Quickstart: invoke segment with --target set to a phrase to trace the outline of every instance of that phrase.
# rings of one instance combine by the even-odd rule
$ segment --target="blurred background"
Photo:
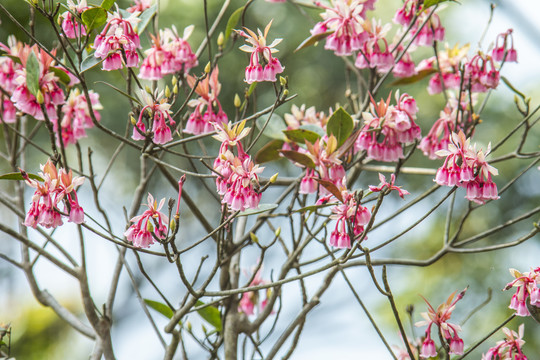
[[[420,321],[419,313],[427,310],[419,293],[436,306],[445,301],[449,294],[470,286],[467,294],[457,307],[452,318],[458,324],[488,297],[488,288],[494,289],[490,302],[472,315],[463,326],[465,349],[513,313],[508,307],[512,293],[500,291],[512,279],[507,269],[512,267],[524,272],[539,265],[540,240],[537,236],[517,247],[495,252],[445,257],[433,265],[421,268],[395,266],[389,269],[389,279],[403,318],[407,319],[405,306],[414,305],[413,322]],[[264,26],[273,18],[269,39],[284,38],[278,56],[289,79],[290,92],[299,96],[276,111],[282,116],[293,104],[311,106],[325,112],[345,99],[346,77],[343,62],[320,44],[294,53],[294,49],[309,35],[309,31],[319,19],[319,11],[297,6],[291,3],[277,4],[256,0],[247,13],[245,25],[252,29]],[[449,45],[470,43],[472,52],[477,48],[486,51],[498,34],[512,27],[519,63],[505,65],[502,73],[519,90],[532,98],[532,109],[540,102],[538,61],[540,57],[540,27],[536,18],[540,10],[540,2],[534,0],[510,1],[469,0],[462,3],[449,3],[439,12]],[[11,355],[19,359],[87,359],[92,347],[90,342],[70,329],[48,309],[39,306],[31,294],[22,272],[0,259],[0,322],[12,325]],[[339,275],[308,320],[294,359],[368,359],[391,359],[343,280]],[[121,276],[113,330],[113,340],[118,359],[160,359],[164,355],[161,345],[136,300],[130,281],[125,274]],[[532,169],[506,192],[503,199],[489,204],[475,212],[473,221],[467,222],[464,234],[474,234],[511,219],[538,205],[540,198],[540,172]],[[113,210],[114,227],[120,235],[126,227],[122,207],[129,208],[138,173],[137,152],[125,148],[103,187],[102,206]],[[447,207],[443,205],[422,224],[374,256],[380,258],[427,259],[440,248]],[[485,149],[488,142],[498,140],[522,119],[513,102],[514,94],[502,83],[491,96],[474,139]],[[347,269],[347,275],[392,345],[403,345],[386,299],[377,292],[365,268]],[[189,41],[195,51],[204,37],[203,0],[160,0],[159,28],[175,25],[181,34],[184,27],[194,23],[196,29]],[[233,98],[236,93],[241,94],[247,89],[242,77],[249,57],[237,49],[242,43],[228,44],[220,64],[221,101],[227,114],[234,114]],[[97,305],[104,301],[117,255],[113,245],[88,235],[91,288]],[[81,313],[79,289],[76,284],[45,262],[39,262],[36,273],[41,286],[55,295],[64,306]],[[101,95],[103,125],[123,134],[128,122],[129,103],[107,86],[96,82],[93,89]],[[400,89],[414,96],[420,109],[418,122],[425,135],[445,105],[443,96],[428,96],[425,80]],[[406,212],[369,235],[366,246],[371,247],[383,242],[413,222],[417,214],[425,212],[447,192],[440,188],[429,201],[418,204],[413,212]],[[142,255],[146,269],[169,297],[178,300],[185,292],[168,262]],[[93,148],[96,166],[103,171],[115,148],[109,138],[90,129],[88,138],[81,140],[81,149]],[[518,318],[508,326],[513,329],[525,323],[525,352],[531,360],[540,358],[540,326],[529,318]],[[476,244],[483,245],[510,242],[526,233],[537,218],[533,217]],[[219,221],[215,203],[188,181],[185,190],[191,193],[213,225]],[[298,286],[290,283],[283,288],[283,319],[291,318],[299,311]],[[432,176],[401,176],[399,185],[411,192],[411,199],[433,185]],[[494,181],[504,185],[529,162],[518,160],[495,164],[501,174]],[[379,0],[370,16],[389,23],[401,1]],[[183,227],[180,241],[202,237],[204,230],[187,210],[183,212],[182,223],[196,225]],[[0,11],[0,42],[4,43],[10,33],[25,43],[29,39]],[[19,0],[2,0],[2,4],[24,25],[29,21],[28,6]],[[265,177],[279,171],[281,176],[298,176],[301,170],[282,161],[266,164]],[[57,230],[56,234],[69,251],[78,248],[70,224]],[[118,72],[101,73],[93,70],[87,73],[92,83],[98,79],[122,86],[123,80]],[[175,190],[158,178],[148,189],[158,198],[175,196]],[[36,16],[37,38],[53,47],[55,41],[44,20]],[[258,86],[257,110],[273,104],[273,88]],[[144,297],[158,299],[139,273],[132,253],[127,258],[134,270]],[[18,257],[18,243],[0,233],[0,252]],[[381,220],[404,204],[400,198],[390,196],[382,209]],[[186,261],[196,267],[201,257],[215,249],[209,244],[194,250]],[[417,152],[409,162],[415,166],[437,168],[441,161],[430,161]],[[364,173],[355,186],[360,188],[379,183],[377,173]],[[475,360],[503,335],[497,333],[469,357]],[[209,19],[214,19],[221,7],[222,1],[208,0]],[[525,149],[538,150],[540,134],[536,127]],[[263,278],[272,278],[273,257],[270,253],[264,265]],[[194,341],[187,340],[188,349],[194,360],[203,357]],[[0,207],[1,222],[13,223],[17,221],[9,211]],[[231,13],[245,2],[233,0],[224,18],[222,29]],[[480,37],[488,23],[491,3],[496,5],[492,21],[481,44]],[[306,279],[307,286],[314,289],[325,274]],[[29,159],[28,166],[36,168],[47,159],[38,156]],[[249,269],[256,264],[256,257],[244,256],[243,267]],[[208,58],[204,52],[194,73],[201,73]],[[457,193],[458,210],[468,205],[462,192]],[[49,142],[44,130],[35,140],[44,146]],[[217,145],[210,138],[207,144],[209,153],[216,153]],[[197,330],[203,324],[196,315],[189,318]],[[155,313],[158,325],[162,328],[167,320]],[[80,190],[81,199],[92,194],[83,186]],[[149,37],[142,36],[143,49],[149,47]],[[130,1],[118,0],[122,9],[131,5]],[[274,337],[288,324],[280,322]],[[416,336],[422,335],[425,328],[416,328]],[[379,95],[386,98],[389,89],[383,89]],[[0,172],[6,172],[7,165],[0,163]],[[85,207],[86,212],[96,213],[95,209]],[[503,155],[506,149],[501,149],[495,156]]]

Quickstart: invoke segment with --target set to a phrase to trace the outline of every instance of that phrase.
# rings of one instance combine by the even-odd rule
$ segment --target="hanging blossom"
[[[330,6],[323,5],[320,1],[316,1],[315,5],[325,10],[321,15],[323,21],[316,24],[311,31],[312,36],[318,35],[328,32],[333,32],[326,38],[325,49],[334,51],[337,56],[347,56],[361,49],[362,45],[368,40],[369,35],[364,27],[365,15],[366,10],[373,10],[374,6],[375,0],[330,0]]]
[[[37,45],[31,46],[25,45],[19,49],[18,57],[23,66],[16,70],[16,75],[15,82],[16,86],[12,93],[11,100],[17,109],[33,117],[38,120],[44,120],[44,116],[40,104],[45,107],[48,117],[51,121],[55,121],[57,118],[56,106],[64,104],[65,100],[65,96],[63,91],[58,84],[59,79],[50,68],[55,65],[53,58],[42,49],[38,49]],[[39,90],[36,98],[29,90],[26,83],[26,66],[28,58],[33,51],[39,63],[39,78],[38,82]],[[51,53],[55,55],[57,51],[53,50]]]
[[[458,355],[463,354],[464,346],[463,340],[459,337],[458,333],[461,329],[460,325],[453,324],[449,322],[452,312],[455,308],[456,303],[464,297],[467,287],[454,298],[455,292],[450,295],[447,300],[443,303],[435,310],[427,300],[422,297],[428,306],[428,312],[421,313],[421,316],[426,320],[415,323],[415,327],[427,326],[424,339],[421,350],[420,357],[425,358],[435,357],[437,354],[437,350],[434,342],[431,337],[431,330],[434,324],[437,327],[440,335],[447,343],[449,347],[449,354],[454,355],[452,354]]]
[[[413,42],[413,45],[420,46],[432,46],[434,41],[444,41],[445,30],[441,23],[439,16],[435,13],[430,16],[431,10],[423,8],[423,1],[415,0],[405,0],[402,8],[398,9],[395,14],[393,20],[396,24],[400,24],[404,29],[408,29],[414,19],[414,15],[418,14],[415,22],[410,29],[407,38],[409,39],[417,35]],[[424,22],[426,22],[423,27]]]
[[[283,72],[284,68],[278,59],[272,56],[272,54],[278,52],[275,48],[283,39],[275,39],[270,45],[266,45],[266,39],[273,20],[271,20],[265,28],[264,33],[262,33],[259,28],[257,34],[250,30],[251,29],[244,28],[245,31],[239,30],[235,30],[237,34],[246,38],[246,42],[250,44],[250,45],[245,44],[240,47],[240,50],[250,53],[250,64],[246,67],[245,74],[245,81],[249,84],[256,82],[269,81],[274,82],[277,80],[276,75]]]
[[[412,353],[414,357],[411,359],[408,351],[406,347],[400,347],[395,345],[391,345],[395,353],[397,360],[415,360],[418,359],[419,352],[418,349],[420,349],[422,345],[422,342],[420,338],[417,338],[414,340],[407,338],[408,346]]]
[[[418,148],[422,150],[425,156],[427,156],[431,159],[436,159],[441,157],[436,154],[439,150],[447,149],[450,143],[450,139],[452,132],[464,131],[474,124],[473,113],[470,111],[469,100],[472,99],[474,105],[477,99],[477,93],[470,96],[466,93],[462,93],[462,99],[459,103],[451,91],[450,96],[444,109],[440,113],[440,117],[435,122],[426,136],[421,141]]]
[[[172,140],[172,133],[169,126],[175,126],[176,122],[172,118],[170,114],[173,112],[170,109],[171,105],[167,103],[167,99],[163,97],[163,91],[152,96],[143,90],[142,95],[145,105],[141,110],[138,120],[133,128],[132,139],[137,140],[145,140],[147,135],[146,132],[146,125],[143,121],[144,115],[151,114],[145,118],[148,118],[149,128],[151,127],[152,141],[156,144],[164,144]]]
[[[193,25],[186,27],[182,37],[179,36],[176,29],[173,24],[171,29],[167,28],[159,31],[159,35],[156,37],[152,36],[152,47],[144,52],[146,56],[141,66],[139,76],[141,79],[158,80],[167,74],[171,74],[179,72],[187,73],[192,68],[198,65],[198,61],[187,40],[193,31],[194,27]]]
[[[517,53],[514,47],[512,34],[514,30],[508,29],[507,31],[502,33],[498,35],[495,41],[495,45],[492,51],[492,57],[495,61],[502,62],[502,61],[509,62],[517,62]]]
[[[264,289],[265,295],[265,299],[261,301],[259,291],[254,291],[244,292],[240,300],[238,307],[238,311],[243,313],[249,316],[255,314],[255,312],[260,313],[264,310],[267,305],[269,297],[271,296],[271,289]],[[264,280],[261,275],[262,267],[255,273],[252,281],[249,283],[249,287],[263,285],[268,284],[268,281]]]
[[[16,78],[16,71],[22,69],[22,65],[17,63],[10,56],[0,56],[0,87],[5,91],[0,93],[0,116],[1,120],[7,123],[14,123],[16,120],[16,109],[10,98],[13,91],[17,87]],[[17,42],[16,38],[12,35],[9,35],[7,45],[0,42],[0,51],[4,52],[8,55],[17,57],[23,45],[21,42]]]
[[[504,290],[508,290],[512,288],[516,288],[516,292],[512,297],[509,308],[516,310],[516,315],[521,316],[529,316],[530,313],[527,307],[527,299],[531,305],[540,308],[540,266],[528,272],[522,273],[515,269],[510,269],[510,272],[515,279],[515,280],[507,284]]]
[[[485,157],[490,153],[490,143],[485,155],[482,150],[476,151],[476,145],[470,146],[470,138],[466,138],[462,130],[458,133],[452,133],[447,150],[440,150],[435,153],[439,156],[446,156],[444,163],[437,171],[435,181],[437,184],[451,187],[456,186],[466,188],[467,192],[466,197],[469,201],[473,201],[480,204],[484,204],[488,200],[494,200],[499,199],[498,192],[496,184],[492,180],[491,175],[498,175],[498,170],[486,162]]]
[[[527,357],[522,353],[522,348],[525,343],[523,339],[524,331],[524,324],[521,324],[518,329],[518,333],[505,327],[502,330],[506,337],[506,339],[497,342],[495,346],[489,349],[487,353],[482,354],[482,360],[527,360]]]
[[[136,49],[140,48],[140,41],[139,36],[133,27],[141,20],[137,17],[140,13],[132,13],[129,17],[124,19],[120,13],[116,12],[109,15],[108,21],[101,33],[96,36],[93,46],[96,50],[93,57],[104,59],[102,69],[108,71],[121,69],[124,64],[128,67],[137,67],[139,59]]]
[[[250,156],[244,151],[240,140],[246,136],[249,132],[250,128],[245,128],[245,121],[240,123],[232,126],[224,123],[221,124],[213,123],[217,133],[214,138],[222,143],[213,167],[218,176],[216,179],[216,185],[218,193],[222,196],[221,202],[228,205],[231,210],[236,211],[243,211],[249,208],[257,208],[259,204],[262,194],[258,192],[259,184],[259,174],[265,169],[254,164]],[[236,155],[232,152],[236,147]]]
[[[129,221],[133,224],[125,231],[124,235],[129,242],[133,243],[133,246],[140,248],[147,248],[149,247],[157,241],[166,239],[169,233],[169,220],[167,216],[160,211],[165,203],[165,197],[158,203],[150,193],[148,193],[146,206],[149,207],[142,214],[134,217]],[[183,185],[186,178],[184,174],[180,179],[178,183],[179,188],[177,206],[175,217],[175,221],[178,221],[179,215],[179,209],[181,198]]]
[[[403,145],[410,143],[417,139],[421,139],[421,131],[419,126],[415,123],[416,115],[418,110],[415,100],[409,95],[405,93],[400,96],[398,91],[395,96],[397,105],[390,105],[391,93],[388,97],[386,101],[382,100],[377,104],[372,97],[369,112],[363,112],[364,126],[355,144],[355,151],[366,150],[369,157],[375,160],[389,162],[396,161],[404,157],[403,150]],[[383,139],[379,143],[380,135],[383,135]]]
[[[63,145],[75,144],[79,139],[87,136],[86,129],[91,128],[94,126],[87,101],[86,96],[77,89],[73,89],[69,95],[62,109],[63,116],[60,123]],[[100,122],[101,116],[98,111],[104,109],[99,101],[99,95],[90,90],[89,93],[90,102],[92,106],[93,115],[96,120]],[[54,121],[54,129],[58,136],[59,131],[58,126],[58,121]]]
[[[404,199],[404,195],[406,195],[410,194],[407,190],[403,189],[399,186],[394,185],[395,181],[395,174],[391,173],[391,179],[390,183],[387,182],[385,176],[380,173],[379,172],[380,185],[376,186],[369,185],[369,189],[373,192],[379,192],[385,189],[389,192],[393,190],[396,190],[401,198]]]
[[[134,5],[133,5],[125,10],[131,13],[142,12],[145,10],[150,8],[152,4],[153,0],[134,0]]]
[[[394,64],[394,58],[387,40],[386,36],[391,27],[390,24],[381,25],[381,21],[371,20],[372,21],[366,20],[365,27],[369,29],[369,25],[371,24],[371,29],[367,33],[368,37],[361,50],[358,54],[355,62],[355,66],[361,69],[368,68],[376,68],[379,73],[383,73],[389,71]]]
[[[51,160],[48,160],[45,165],[41,165],[41,171],[38,175],[43,179],[43,183],[35,179],[31,179],[27,173],[21,170],[22,175],[28,185],[36,189],[35,193],[32,197],[32,204],[27,214],[23,225],[35,228],[40,225],[46,228],[54,228],[63,225],[62,216],[68,216],[68,221],[81,225],[84,221],[84,212],[78,201],[77,195],[75,189],[83,183],[85,179],[84,177],[73,177],[72,171],[67,172],[62,167],[58,170]],[[65,205],[63,213],[59,209],[59,204],[63,199]]]
[[[59,16],[59,20],[61,20],[62,31],[63,30],[66,37],[72,39],[78,38],[81,36],[85,36],[87,35],[85,26],[77,21],[77,20],[72,13],[80,15],[89,8],[86,0],[77,0],[77,4],[72,0],[68,0],[67,5],[70,11],[66,11]]]
[[[197,79],[191,75],[187,75],[187,82],[191,88],[195,87],[195,92],[199,95],[199,99],[193,99],[188,102],[188,106],[195,108],[189,117],[183,132],[196,135],[206,133],[213,131],[214,124],[227,124],[228,118],[223,110],[218,98],[221,89],[221,85],[218,80],[219,70],[217,65],[214,70],[205,78],[197,83]]]
[[[364,226],[368,224],[371,218],[371,212],[365,207],[360,205],[360,204],[356,199],[356,193],[350,193],[346,190],[342,190],[341,195],[342,199],[341,204],[334,206],[331,210],[333,214],[329,218],[336,220],[336,226],[330,237],[329,245],[339,248],[351,248],[351,239],[349,233],[351,232],[355,238],[364,232]],[[349,229],[349,223],[350,225],[350,232]]]

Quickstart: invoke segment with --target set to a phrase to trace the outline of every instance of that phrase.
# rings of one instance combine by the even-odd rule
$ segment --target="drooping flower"
[[[149,208],[140,215],[134,217],[129,221],[133,223],[127,230],[124,235],[128,241],[133,243],[133,246],[141,248],[147,248],[155,242],[154,237],[161,240],[166,238],[168,231],[169,220],[167,216],[160,211],[165,202],[165,197],[158,203],[150,193],[148,193],[147,204],[144,205]]]
[[[151,7],[153,0],[134,0],[134,5],[126,9],[128,12],[133,13],[142,12],[147,9]]]
[[[330,237],[329,245],[339,248],[351,248],[351,239],[349,235],[349,231],[356,237],[364,232],[364,226],[368,224],[371,218],[371,212],[365,207],[360,205],[355,198],[355,193],[350,193],[345,189],[341,193],[343,199],[342,203],[335,206],[331,209],[333,214],[329,218],[336,220],[336,226]]]
[[[510,272],[515,279],[515,280],[507,284],[504,290],[508,290],[511,288],[515,287],[516,291],[511,300],[509,308],[516,310],[516,315],[521,316],[529,316],[530,313],[527,307],[527,299],[531,306],[535,306],[540,308],[540,267],[537,268],[533,269],[529,272],[521,273],[515,269],[510,269]]]
[[[495,46],[492,51],[492,58],[496,61],[500,62],[504,61],[509,62],[517,62],[517,53],[514,47],[512,34],[514,30],[508,29],[507,31],[502,33],[498,35],[495,42]]]
[[[138,120],[133,130],[132,139],[137,140],[144,140],[146,132],[146,125],[143,121],[144,115],[150,113],[148,123],[152,133],[152,141],[156,144],[164,144],[172,140],[172,133],[169,126],[173,126],[177,123],[171,118],[170,104],[166,102],[168,100],[163,97],[163,92],[159,93],[154,96],[150,96],[148,93],[143,91],[142,96],[146,105],[141,110]]]
[[[406,190],[402,189],[401,186],[396,186],[394,185],[395,181],[395,175],[393,172],[391,175],[391,179],[390,183],[387,182],[385,176],[380,173],[379,174],[380,183],[378,187],[370,185],[369,184],[369,189],[374,192],[379,192],[383,190],[383,189],[387,189],[389,191],[395,190],[398,191],[399,196],[403,199],[405,194],[406,195],[411,194]]]
[[[268,302],[268,298],[270,297],[271,293],[271,289],[264,289],[265,295],[265,299],[261,301],[261,298],[259,292],[261,291],[251,291],[243,293],[238,306],[238,311],[243,313],[247,315],[253,315],[257,312],[258,313],[262,312],[265,308]],[[262,266],[255,274],[252,281],[249,283],[249,287],[268,284],[268,282],[262,278],[261,274],[262,272]]]
[[[62,109],[63,116],[60,123],[62,138],[64,145],[74,144],[81,138],[86,137],[86,129],[91,128],[94,126],[86,98],[78,89],[73,89],[68,98]],[[101,118],[101,114],[97,111],[103,109],[99,101],[99,95],[90,90],[89,95],[94,117],[98,122]],[[56,120],[54,123],[54,129],[57,133],[59,132],[58,123]]]
[[[23,225],[35,228],[39,225],[49,228],[54,228],[63,224],[62,217],[67,215],[70,222],[80,224],[84,222],[84,212],[78,201],[77,195],[75,189],[83,183],[85,179],[84,177],[73,177],[72,171],[67,172],[62,168],[58,169],[49,159],[45,165],[41,165],[41,171],[38,175],[43,179],[43,183],[37,180],[30,178],[27,173],[21,170],[21,174],[25,179],[27,184],[36,189],[32,199],[32,204],[28,212]],[[63,213],[58,209],[59,203],[64,199],[65,208]]]
[[[266,38],[272,23],[271,20],[265,28],[264,33],[259,29],[257,34],[250,30],[251,29],[244,28],[245,31],[241,30],[235,30],[239,35],[246,38],[246,42],[250,44],[250,45],[245,44],[240,47],[240,50],[250,53],[250,64],[246,67],[245,74],[245,81],[249,84],[256,82],[269,81],[274,82],[277,80],[276,75],[283,72],[284,68],[278,59],[272,56],[272,54],[278,52],[275,48],[283,39],[276,39],[269,45],[266,44]]]
[[[455,292],[450,295],[447,300],[443,303],[435,310],[427,300],[423,298],[428,306],[428,312],[421,313],[421,316],[426,320],[415,323],[415,327],[427,326],[425,334],[425,339],[423,342],[420,357],[424,358],[428,358],[436,356],[437,352],[435,344],[431,337],[431,330],[434,324],[437,327],[441,338],[445,340],[449,348],[449,354],[453,354],[458,355],[463,354],[463,340],[459,337],[458,332],[462,330],[460,326],[449,322],[452,312],[455,308],[456,303],[464,297],[467,288],[462,291],[454,298]]]
[[[229,121],[226,114],[223,110],[218,98],[221,88],[218,78],[219,74],[218,66],[205,78],[197,83],[196,78],[188,74],[187,81],[191,88],[195,87],[195,92],[199,95],[199,99],[193,99],[188,102],[188,106],[196,108],[190,115],[183,132],[196,135],[213,131],[214,124],[225,124]]]
[[[131,67],[137,66],[139,61],[138,55],[136,50],[140,47],[140,41],[139,36],[134,29],[136,23],[140,21],[137,17],[139,13],[133,13],[127,18],[123,18],[121,14],[116,12],[109,15],[107,23],[101,33],[96,36],[93,46],[96,50],[93,57],[104,59],[102,69],[108,71],[120,69],[124,66]]]
[[[518,329],[518,333],[505,327],[502,330],[506,337],[506,339],[497,342],[495,346],[489,349],[487,353],[482,354],[482,360],[527,360],[527,357],[522,353],[522,348],[525,343],[523,339],[524,331],[524,324],[521,324]]]
[[[380,20],[378,21],[373,20],[371,21],[366,20],[365,27],[369,30],[365,33],[369,35],[368,36],[356,58],[355,66],[361,69],[368,68],[376,68],[378,72],[383,73],[389,70],[394,64],[394,58],[392,54],[391,49],[385,37],[390,28],[390,24],[386,24],[382,27]],[[368,26],[371,24],[370,29]]]
[[[73,16],[72,12],[81,15],[85,10],[89,9],[86,0],[78,0],[76,5],[73,0],[68,0],[67,5],[70,11],[66,11],[59,16],[62,21],[61,25],[63,30],[66,37],[72,39],[87,35],[85,26],[77,21],[77,19]]]

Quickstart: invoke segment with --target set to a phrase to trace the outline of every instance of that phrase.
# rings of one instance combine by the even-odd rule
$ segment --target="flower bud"
[[[147,231],[152,232],[153,232],[154,228],[151,222],[149,220],[147,223]]]
[[[130,118],[130,120],[131,124],[135,126],[136,125],[136,121],[135,117],[131,115]]]
[[[252,232],[250,232],[250,238],[253,243],[259,243],[258,237]]]
[[[223,32],[220,32],[217,39],[217,43],[218,47],[222,47],[224,43],[224,36]]]
[[[234,105],[237,109],[238,108],[241,106],[241,100],[239,95],[237,94],[235,94],[234,101]]]
[[[174,233],[176,229],[176,221],[175,219],[171,219],[169,226],[170,230]]]
[[[288,96],[289,92],[288,88],[287,90],[286,88],[283,92],[283,96],[285,97]]]
[[[280,173],[275,173],[269,180],[270,183],[274,183],[276,180],[279,174]]]
[[[168,84],[165,89],[165,97],[169,98],[171,95],[171,91],[169,87],[168,88]]]
[[[282,86],[286,86],[288,82],[287,78],[285,77],[280,76],[279,79],[280,85]]]
[[[178,84],[175,84],[173,88],[173,94],[176,94],[174,95],[178,94]]]
[[[38,104],[43,104],[44,102],[44,97],[42,92],[40,91],[38,91],[36,95],[36,100]]]
[[[145,90],[148,94],[152,95],[152,91],[150,87],[147,85],[145,86]]]
[[[278,237],[280,236],[281,232],[281,227],[278,227],[275,232],[275,236]]]
[[[205,73],[207,73],[207,74],[211,72],[211,62],[208,62],[204,69]]]
[[[171,82],[173,86],[177,84],[178,80],[177,77],[173,76]]]

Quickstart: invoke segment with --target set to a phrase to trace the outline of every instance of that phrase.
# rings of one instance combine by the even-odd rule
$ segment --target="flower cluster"
[[[391,179],[390,183],[387,182],[385,176],[380,173],[379,174],[380,183],[378,187],[370,185],[369,184],[369,189],[373,192],[379,192],[385,189],[389,192],[393,190],[396,190],[401,198],[404,199],[404,195],[406,195],[410,194],[407,190],[403,189],[399,186],[394,185],[395,181],[395,175],[393,172],[391,175]]]
[[[540,308],[540,267],[533,269],[529,272],[521,273],[515,269],[510,269],[510,273],[514,276],[515,280],[507,284],[504,290],[508,290],[511,288],[515,287],[516,291],[511,300],[509,308],[516,310],[516,315],[521,316],[529,316],[530,313],[527,307],[527,301],[533,306]]]
[[[58,170],[51,160],[48,160],[45,165],[41,165],[41,171],[38,175],[43,179],[43,183],[30,177],[27,173],[21,170],[22,175],[28,185],[36,189],[32,199],[32,204],[25,218],[24,225],[36,228],[38,224],[48,228],[55,228],[63,224],[62,216],[68,216],[69,221],[78,224],[84,223],[84,212],[78,201],[77,195],[75,189],[83,183],[85,179],[84,177],[73,177],[72,171],[66,172],[62,167]],[[63,199],[65,204],[64,212],[61,212],[58,207]]]
[[[18,58],[20,59],[23,67],[16,69],[16,73],[15,82],[16,86],[13,90],[11,100],[17,109],[39,120],[44,120],[44,115],[41,108],[41,103],[45,107],[48,117],[51,121],[55,121],[57,117],[56,105],[61,105],[65,102],[63,90],[58,85],[59,78],[55,74],[50,68],[55,64],[53,58],[42,49],[38,49],[37,45],[32,46],[24,45],[19,48]],[[38,98],[31,93],[27,86],[26,78],[27,74],[26,69],[27,62],[32,53],[35,55],[39,63],[39,90],[37,94]]]
[[[66,11],[59,16],[62,22],[61,25],[63,31],[66,37],[72,39],[87,35],[85,26],[78,22],[74,17],[72,13],[81,14],[89,8],[86,0],[78,0],[76,5],[72,0],[68,0],[67,5],[70,11]]]
[[[245,81],[249,84],[256,82],[269,81],[274,82],[277,80],[276,75],[283,72],[284,68],[278,59],[272,56],[272,54],[279,51],[275,48],[283,39],[275,39],[270,45],[266,45],[266,38],[272,23],[271,20],[262,33],[259,28],[257,34],[246,28],[243,29],[246,31],[236,30],[239,35],[246,38],[246,42],[250,44],[250,45],[245,44],[240,47],[240,50],[250,53],[250,64],[246,67],[245,74]]]
[[[139,76],[141,78],[151,80],[159,80],[165,75],[180,72],[186,73],[192,68],[198,65],[198,61],[187,40],[193,31],[194,26],[189,26],[185,28],[182,38],[178,34],[176,29],[173,25],[171,29],[160,30],[158,37],[152,37],[153,43],[151,48],[145,51],[146,56],[141,66]]]
[[[140,248],[147,248],[155,242],[154,240],[161,240],[166,239],[169,232],[169,220],[167,216],[160,211],[165,202],[165,197],[158,203],[150,193],[148,193],[146,206],[149,207],[142,214],[134,217],[129,221],[133,224],[124,232],[124,235],[128,241],[133,243],[133,246]],[[177,224],[179,217],[179,209],[183,186],[186,178],[184,174],[178,182],[178,199],[176,213],[174,217],[175,224]]]
[[[498,35],[495,42],[495,45],[492,51],[492,58],[496,61],[500,62],[504,61],[509,62],[517,62],[517,53],[513,45],[513,38],[512,34],[514,30],[510,29],[505,32]]]
[[[10,94],[17,88],[16,76],[18,70],[22,68],[22,65],[17,63],[10,56],[0,56],[0,86],[7,94],[3,92],[0,93],[0,104],[1,108],[0,115],[2,120],[7,123],[13,123],[16,119],[16,110],[10,98]],[[23,45],[19,42],[17,42],[14,36],[9,36],[7,45],[0,43],[0,51],[4,52],[8,55],[17,57]]]
[[[365,14],[366,10],[373,10],[374,6],[375,0],[330,0],[330,6],[323,5],[319,0],[314,4],[326,11],[321,14],[323,21],[316,24],[310,33],[314,36],[328,32],[333,32],[326,38],[325,49],[334,51],[337,56],[347,56],[361,49],[362,45],[368,40],[369,35],[364,27]]]
[[[370,107],[370,112],[363,112],[364,126],[355,144],[355,151],[366,150],[369,157],[376,160],[388,162],[396,161],[404,157],[403,152],[403,145],[411,142],[421,137],[421,131],[419,126],[415,123],[416,115],[418,110],[415,100],[409,95],[405,93],[401,96],[396,92],[396,99],[397,105],[390,105],[391,94],[386,101],[382,100],[377,104],[372,97]],[[382,141],[379,141],[382,135]]]
[[[188,102],[188,106],[196,108],[190,115],[183,132],[196,135],[213,131],[214,124],[227,124],[228,118],[223,110],[218,98],[221,89],[221,85],[218,80],[219,70],[217,66],[206,78],[197,82],[196,78],[187,74],[187,81],[191,88],[195,87],[195,92],[199,95],[199,99],[193,99]]]
[[[123,63],[128,67],[134,67],[138,65],[139,59],[136,49],[140,48],[140,41],[139,36],[134,29],[135,24],[141,20],[137,18],[138,13],[134,13],[125,20],[120,13],[109,14],[108,21],[101,33],[96,36],[93,47],[96,49],[94,57],[103,59],[103,70],[109,71],[123,68]]]
[[[244,151],[240,140],[246,136],[249,132],[249,128],[245,128],[245,121],[233,126],[226,124],[213,124],[218,134],[213,137],[222,143],[221,145],[218,156],[214,162],[214,169],[218,176],[216,179],[216,184],[218,192],[222,197],[222,203],[228,205],[231,210],[236,211],[243,211],[249,208],[257,208],[262,194],[258,192],[259,182],[258,174],[265,170],[254,164],[250,156]],[[237,156],[232,151],[233,147],[236,147]]]
[[[60,123],[63,145],[74,144],[81,138],[86,137],[86,133],[85,129],[94,127],[87,101],[86,96],[77,89],[73,89],[69,95],[65,103],[62,108],[63,116]],[[91,90],[89,92],[89,96],[94,118],[99,121],[101,117],[98,111],[102,109],[102,107],[99,101],[99,95]],[[58,121],[54,121],[54,128],[57,133],[58,131]]]
[[[171,117],[170,105],[163,96],[163,92],[152,97],[148,93],[143,91],[142,95],[145,103],[145,105],[140,112],[138,120],[133,128],[132,139],[137,140],[146,140],[146,126],[143,120],[145,114],[150,113],[148,122],[151,124],[152,139],[155,144],[164,144],[172,140],[172,134],[169,126],[173,126],[177,123]]]
[[[259,291],[254,291],[244,292],[239,303],[238,311],[243,313],[249,316],[255,314],[255,309],[259,313],[263,311],[267,305],[269,297],[271,293],[271,289],[266,289],[265,292],[266,298],[261,301]],[[249,283],[249,287],[267,284],[267,281],[263,280],[261,275],[262,269],[261,267],[255,274],[252,281]]]
[[[339,248],[351,248],[351,239],[349,233],[351,232],[354,237],[358,236],[364,232],[364,226],[368,224],[371,218],[371,212],[365,207],[360,205],[356,198],[355,193],[350,193],[346,190],[341,191],[342,203],[333,207],[331,210],[333,214],[329,218],[336,220],[336,226],[330,237],[329,244],[332,246]]]
[[[463,354],[464,346],[463,340],[459,337],[458,333],[461,329],[460,326],[449,322],[452,312],[455,308],[456,303],[464,297],[467,288],[462,291],[454,298],[455,292],[450,295],[447,300],[443,303],[435,310],[425,298],[424,299],[428,306],[428,312],[421,313],[422,317],[426,320],[415,323],[416,326],[427,326],[424,339],[421,350],[420,357],[425,358],[433,357],[437,355],[437,350],[434,342],[431,336],[431,330],[434,324],[437,327],[441,336],[448,344],[449,354],[454,354],[458,355]]]
[[[527,358],[522,351],[522,346],[526,343],[523,339],[524,330],[524,326],[525,325],[521,324],[518,329],[518,333],[505,327],[502,330],[506,337],[506,339],[497,342],[496,346],[489,349],[487,353],[482,354],[482,360],[527,360]]]
[[[496,184],[492,180],[491,175],[498,175],[497,169],[487,163],[485,157],[490,151],[490,145],[488,145],[488,149],[485,155],[482,150],[476,151],[476,145],[470,146],[470,138],[466,138],[461,130],[459,133],[452,133],[447,149],[437,151],[435,155],[442,156],[447,156],[442,166],[437,170],[435,182],[440,185],[447,186],[457,186],[466,188],[467,192],[466,197],[469,200],[483,205],[487,200],[495,200],[499,198]]]
[[[371,29],[365,33],[369,35],[364,43],[361,50],[358,54],[355,62],[355,66],[361,69],[368,68],[376,68],[378,72],[382,73],[388,71],[394,64],[394,58],[392,54],[391,49],[385,37],[390,29],[390,24],[381,25],[380,21],[370,20],[372,22],[366,21],[365,26],[367,27],[371,23]],[[385,44],[383,48],[381,48],[381,44]]]

